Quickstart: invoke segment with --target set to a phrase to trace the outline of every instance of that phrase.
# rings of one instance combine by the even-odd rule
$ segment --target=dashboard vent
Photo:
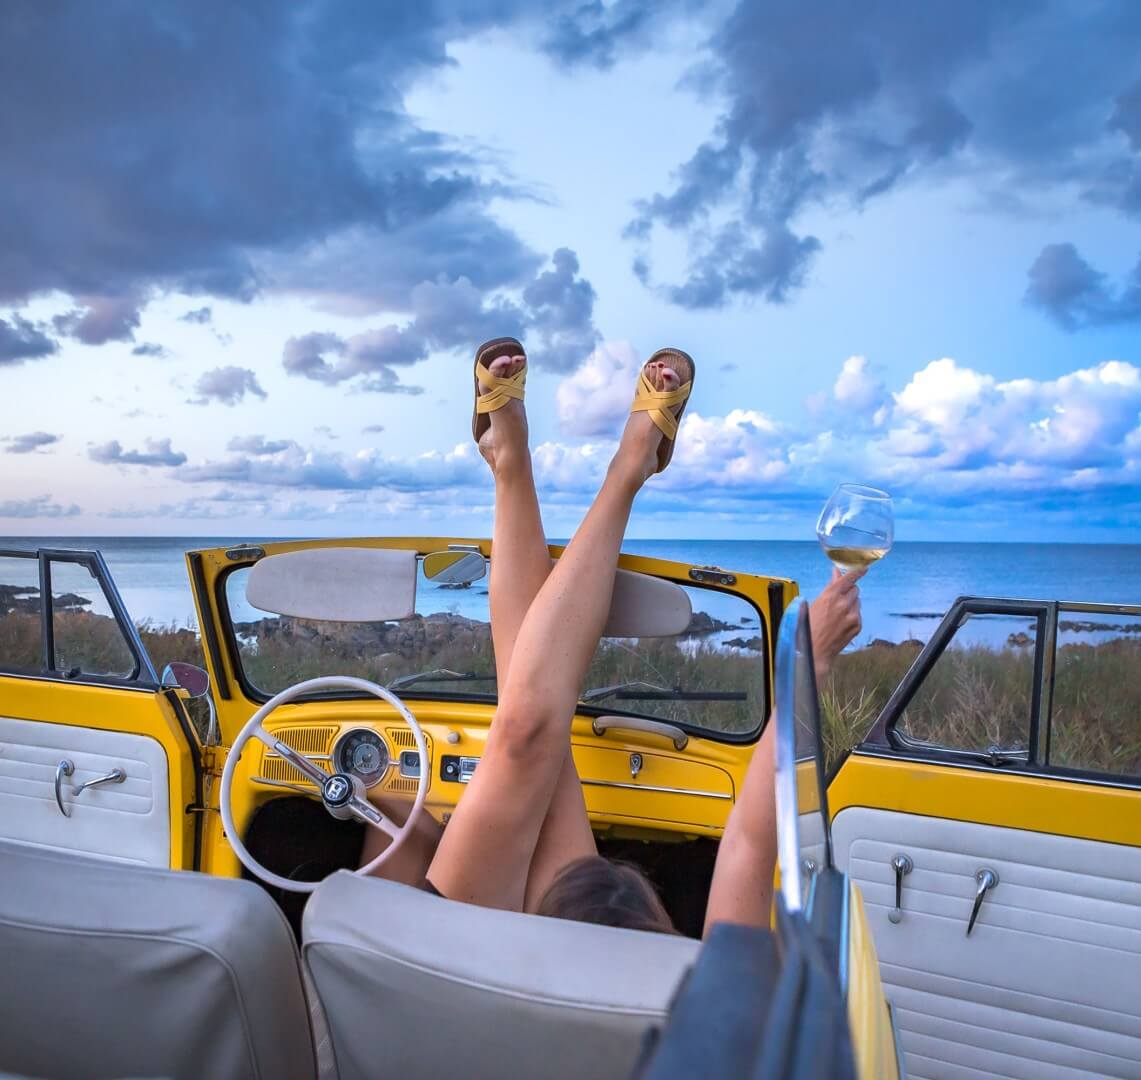
[[[385,784],[383,790],[390,793],[415,795],[418,787],[418,780],[414,778],[400,776],[398,773],[393,772]]]
[[[410,728],[406,726],[400,726],[400,727],[388,728],[386,732],[393,746],[399,749],[414,749],[416,746],[415,739]]]
[[[311,781],[297,770],[283,758],[279,757],[266,755],[263,759],[261,767],[261,779],[280,781],[302,785],[311,785]],[[326,772],[330,771],[331,767],[328,761],[314,760],[313,763]]]
[[[300,725],[269,730],[273,736],[291,748],[303,754],[328,754],[338,729],[337,725]]]

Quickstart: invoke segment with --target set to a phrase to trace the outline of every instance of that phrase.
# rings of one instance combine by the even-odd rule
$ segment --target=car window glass
[[[1132,777],[1141,776],[1141,616],[1066,610],[1059,610],[1049,757],[1052,765]]]
[[[252,608],[244,597],[249,568],[240,568],[227,575],[225,592],[240,660],[246,679],[263,694],[273,694],[301,680],[323,675],[348,674],[389,685],[407,696],[494,698],[497,692],[488,605],[488,578],[461,586],[426,580],[419,565],[415,615],[406,620],[376,623],[328,623],[274,615]],[[589,703],[599,711],[629,713],[702,727],[717,732],[740,734],[759,729],[764,712],[766,671],[764,631],[754,607],[739,596],[692,587],[693,618],[683,633],[667,638],[605,639],[598,649],[584,684],[584,691],[614,689],[614,693],[595,696]]]
[[[923,679],[905,709],[896,727],[907,737],[950,748],[985,752],[992,747],[1017,750],[1028,748],[1033,693],[1037,620],[1028,615],[966,614],[949,643]]]
[[[50,563],[52,603],[52,616],[57,670],[65,673],[130,677],[136,669],[135,660],[122,629],[114,617],[109,603],[97,579],[86,564],[52,559]]]
[[[0,557],[0,667],[7,670],[40,671],[43,665],[43,648],[38,561],[32,558]]]

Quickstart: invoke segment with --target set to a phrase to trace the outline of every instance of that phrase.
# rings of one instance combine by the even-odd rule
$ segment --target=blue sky
[[[818,509],[838,481],[872,482],[893,491],[902,539],[1141,540],[1141,10],[1131,3],[925,5],[618,0],[608,3],[156,3],[58,4],[13,0],[0,9],[8,60],[0,71],[0,132],[7,158],[0,184],[0,532],[12,534],[292,534],[487,533],[491,518],[491,485],[469,439],[471,352],[484,337],[520,333],[532,359],[527,401],[548,532],[567,535],[596,486],[621,423],[639,361],[662,344],[691,351],[700,371],[673,465],[646,490],[630,529],[635,536],[810,538]]]

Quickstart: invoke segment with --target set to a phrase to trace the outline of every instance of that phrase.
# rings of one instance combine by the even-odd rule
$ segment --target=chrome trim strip
[[[305,794],[319,793],[319,789],[316,785],[309,781],[292,782],[267,778],[259,776],[249,778],[252,783],[268,786],[295,790]],[[310,783],[311,787],[305,788],[304,783]]]
[[[851,920],[850,897],[853,886],[847,875],[843,875],[844,883],[844,891],[841,916],[841,933],[839,947],[839,978],[841,992],[846,1003],[848,997],[849,979],[850,925]]]
[[[981,761],[970,763],[916,755],[906,755],[902,753],[861,747],[853,750],[851,756],[860,756],[912,764],[917,763],[935,765],[949,768],[968,769],[998,776],[1031,778],[1104,787],[1109,787],[1132,791],[1141,790],[1141,779],[1126,778],[1121,780],[1096,776],[1079,776],[1019,768],[997,768],[989,766]]]
[[[723,800],[732,800],[733,796],[729,794],[709,792],[700,790],[653,786],[634,783],[586,779],[581,779],[582,786],[596,786],[670,794],[687,795]]]
[[[332,761],[332,754],[303,754],[299,751],[295,751],[301,756],[311,761]],[[278,758],[283,760],[287,760],[284,756],[276,752],[266,749],[264,756],[267,758]],[[284,745],[289,745],[282,740]],[[274,734],[271,730],[270,735]]]

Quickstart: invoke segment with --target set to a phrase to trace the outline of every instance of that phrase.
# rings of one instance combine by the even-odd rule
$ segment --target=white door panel
[[[1141,848],[859,807],[841,810],[832,824],[836,864],[860,885],[879,954],[886,993],[895,1006],[910,1077],[1141,1077]],[[974,932],[965,936],[976,889],[975,872],[986,865],[998,873],[1000,885],[986,894]],[[901,922],[892,925],[887,916],[894,906],[894,875],[889,862],[898,852],[912,857],[914,870],[904,878]]]
[[[9,840],[119,859],[125,861],[167,868],[170,860],[170,823],[168,772],[165,752],[158,741],[147,736],[4,717],[0,716],[0,836]],[[62,782],[63,800],[72,813],[65,818],[56,802],[54,790],[56,767],[63,757],[73,762],[76,771]],[[107,773],[121,767],[127,775],[123,783],[102,785],[74,796],[73,786]]]

